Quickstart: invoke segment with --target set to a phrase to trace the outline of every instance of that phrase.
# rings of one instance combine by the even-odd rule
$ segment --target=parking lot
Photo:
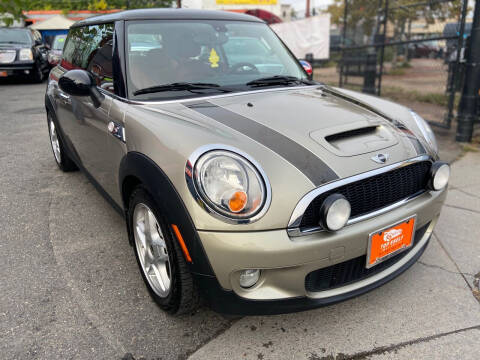
[[[0,84],[0,229],[0,357],[4,359],[308,359],[478,359],[480,351],[480,294],[478,290],[480,272],[480,153],[470,151],[454,162],[449,196],[429,247],[418,263],[404,274],[381,288],[360,297],[332,306],[296,314],[230,319],[203,308],[193,315],[176,318],[165,315],[151,300],[143,283],[131,248],[128,243],[123,219],[119,216],[80,172],[64,174],[56,167],[49,143],[43,101],[46,84]]]

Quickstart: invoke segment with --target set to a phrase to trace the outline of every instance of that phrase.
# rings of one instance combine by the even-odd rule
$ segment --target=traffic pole
[[[310,17],[310,0],[306,0],[306,10],[305,17],[308,17],[306,18]]]
[[[469,44],[469,51],[466,63],[465,79],[458,111],[458,122],[456,136],[456,140],[460,142],[470,142],[472,139],[474,124],[476,117],[476,105],[480,87],[480,1],[476,0],[474,14]],[[462,49],[458,49],[460,52]]]

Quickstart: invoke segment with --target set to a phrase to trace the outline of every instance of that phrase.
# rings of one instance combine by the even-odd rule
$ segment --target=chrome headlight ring
[[[265,215],[269,208],[272,196],[271,186],[267,177],[260,164],[247,154],[233,147],[220,144],[211,144],[199,148],[192,153],[187,161],[185,169],[185,174],[187,185],[192,195],[196,201],[202,208],[215,217],[225,222],[233,224],[247,224],[255,222]],[[208,185],[205,184],[205,166],[210,166],[214,161],[222,158],[230,163],[230,168],[238,165],[233,173],[246,180],[243,188],[239,184],[238,191],[247,195],[245,201],[250,202],[246,205],[251,207],[250,197],[250,193],[251,188],[255,189],[255,182],[258,181],[258,185],[261,189],[261,200],[255,202],[256,208],[250,211],[248,207],[244,210],[245,207],[240,207],[234,212],[228,209],[224,201],[218,201],[212,200],[212,192]],[[228,189],[224,192],[220,191],[221,195],[218,198],[223,198],[226,193],[228,197],[236,193],[233,188]],[[217,177],[209,177],[215,181]],[[216,188],[215,183],[213,188]]]

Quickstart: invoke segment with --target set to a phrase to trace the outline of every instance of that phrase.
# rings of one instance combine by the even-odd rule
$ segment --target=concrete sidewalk
[[[478,359],[480,355],[480,294],[479,290],[480,264],[480,153],[468,152],[453,164],[449,195],[428,249],[416,264],[400,277],[380,288],[365,295],[336,305],[302,313],[264,317],[246,317],[234,322],[230,328],[191,355],[190,359],[385,359]]]

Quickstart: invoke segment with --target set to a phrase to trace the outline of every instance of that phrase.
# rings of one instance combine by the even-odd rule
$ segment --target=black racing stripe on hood
[[[255,121],[224,108],[207,102],[185,104],[186,106],[247,136],[267,147],[288,161],[310,179],[315,186],[319,186],[323,184],[339,178],[337,174],[328,166],[314,154],[301,145],[276,131]]]

